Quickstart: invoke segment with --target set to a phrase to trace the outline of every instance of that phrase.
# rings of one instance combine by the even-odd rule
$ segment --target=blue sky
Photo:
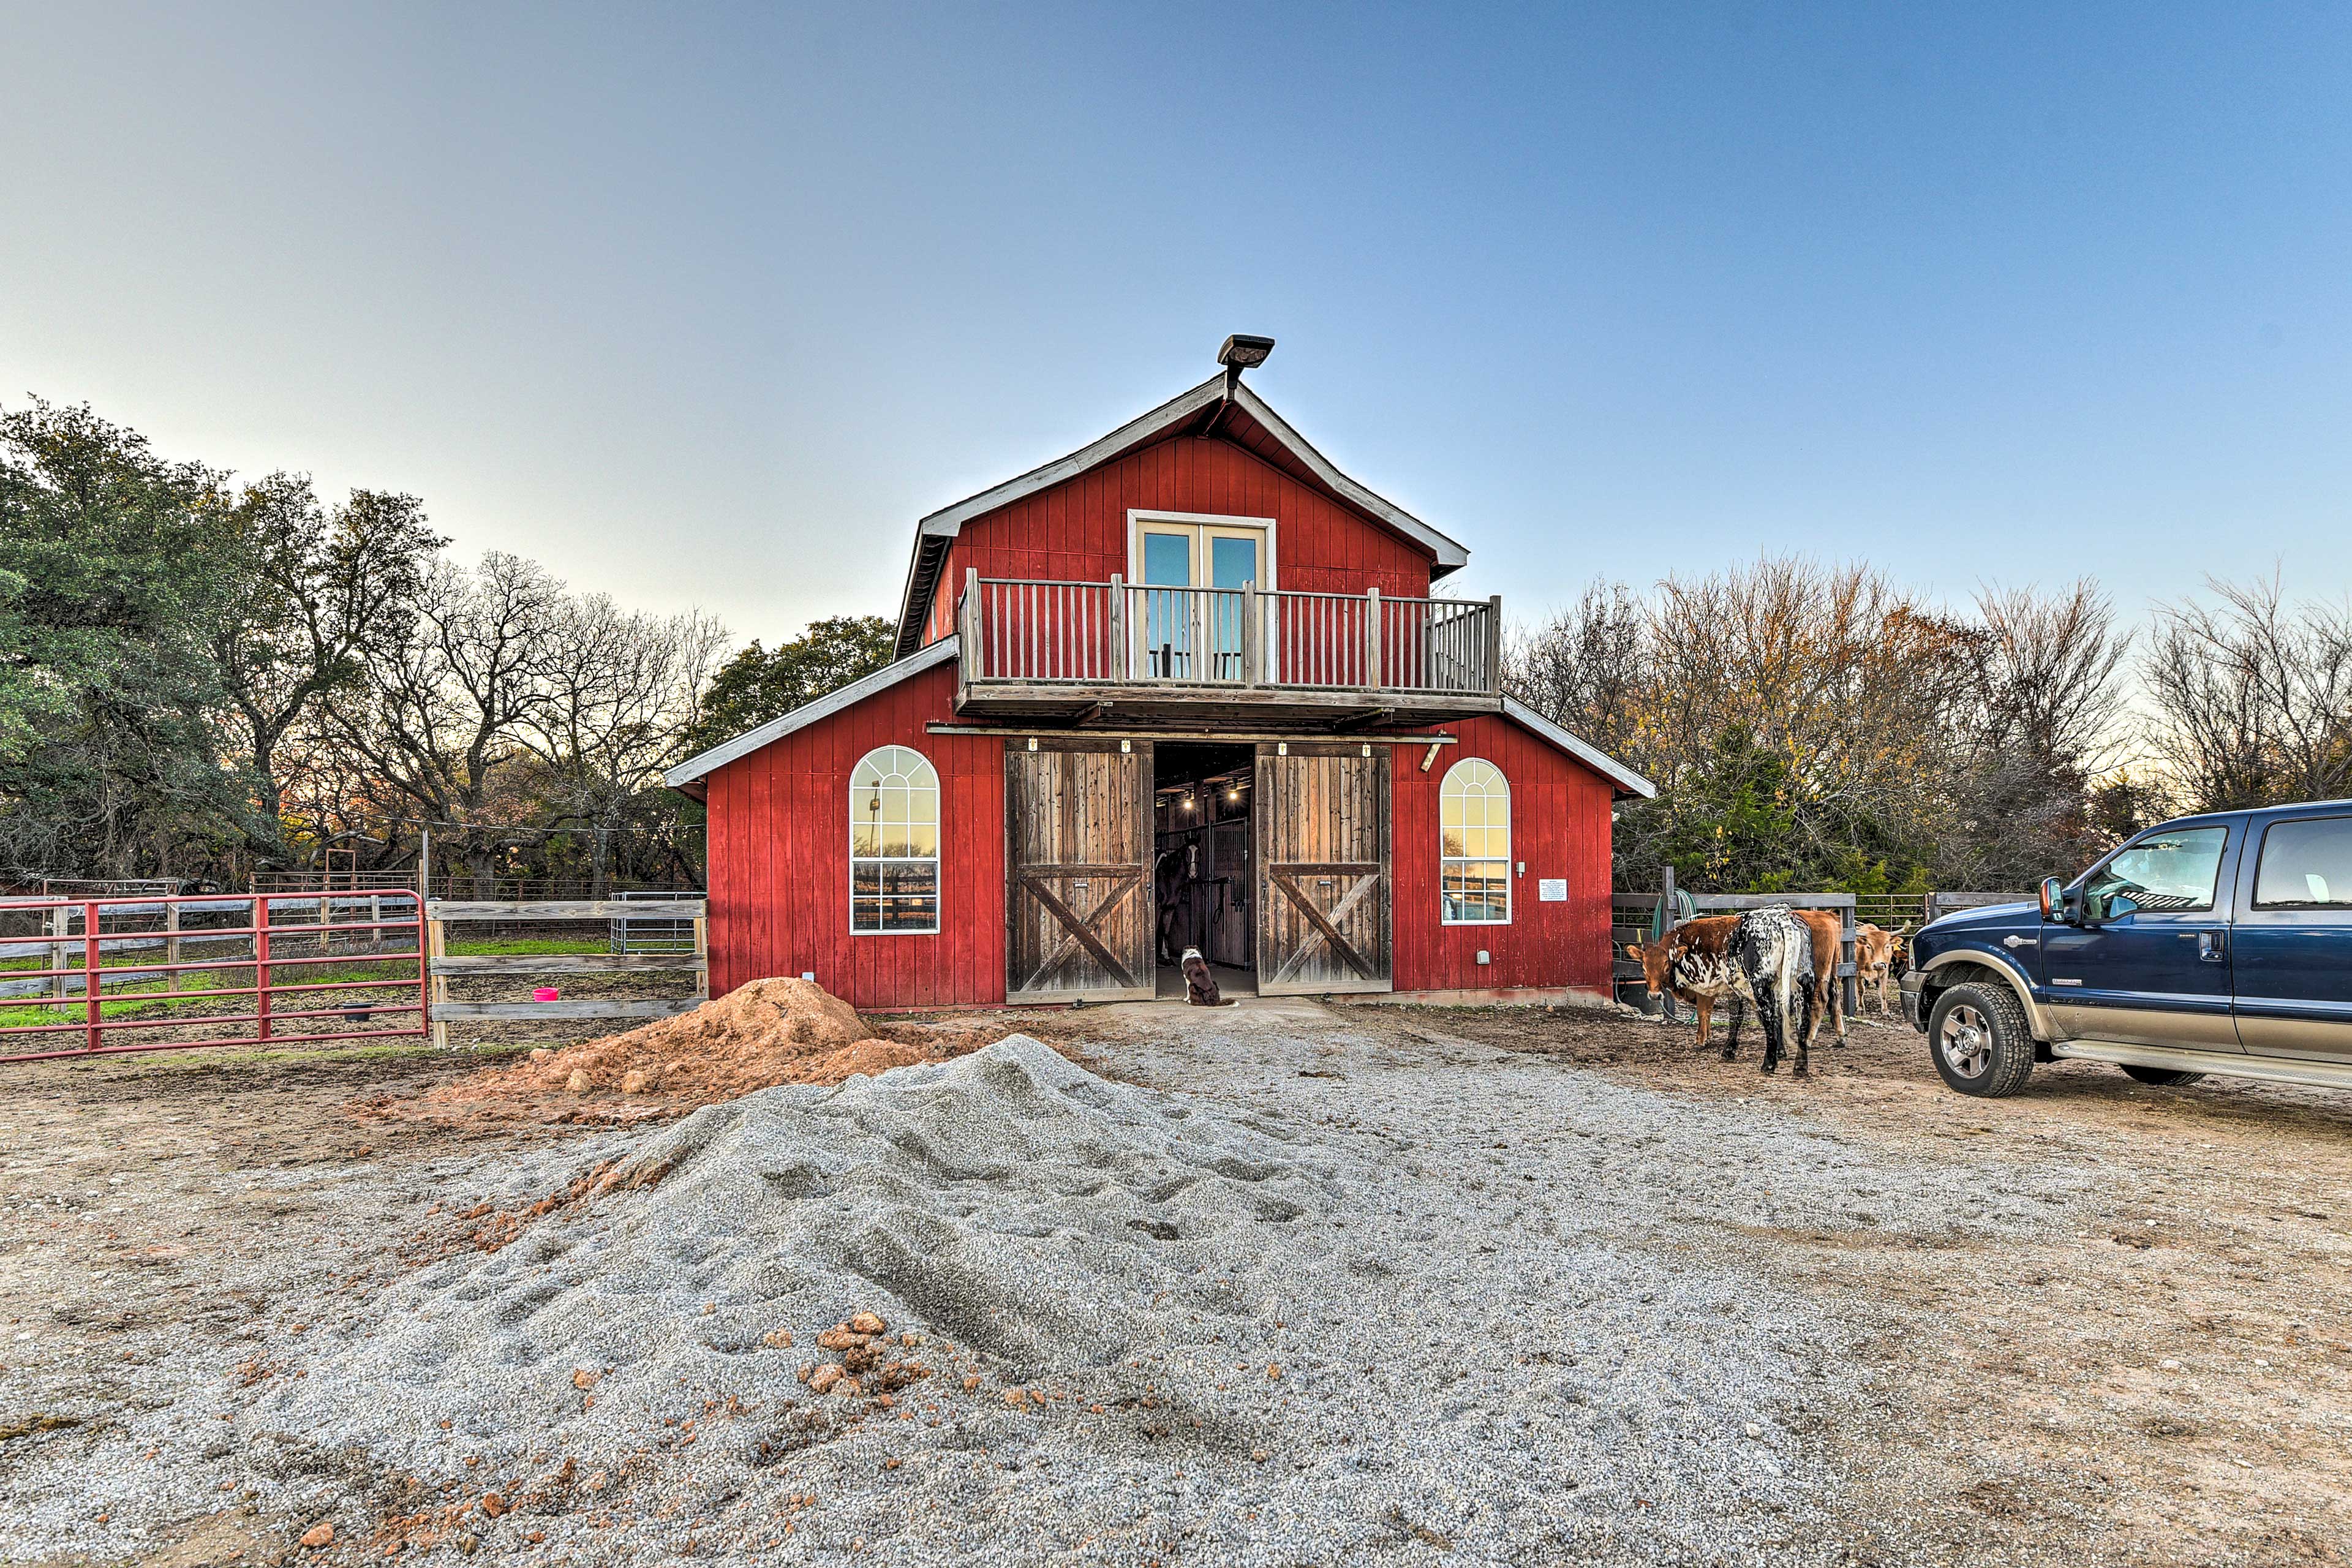
[[[0,399],[89,400],[175,455],[417,492],[463,550],[514,549],[634,605],[716,611],[740,636],[774,638],[817,614],[894,610],[916,517],[1076,446],[1204,376],[1224,332],[1265,331],[1281,344],[1255,384],[1340,466],[1472,547],[1462,585],[1532,616],[1599,574],[1641,582],[1781,550],[1872,559],[1923,589],[2100,575],[2130,614],[2216,574],[2268,572],[2332,597],[2352,580],[2352,15],[2338,6],[1234,7],[124,7],[37,3],[1,8]]]

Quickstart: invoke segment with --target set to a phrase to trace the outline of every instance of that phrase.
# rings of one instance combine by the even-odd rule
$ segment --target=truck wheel
[[[2206,1076],[2202,1071],[2168,1069],[2143,1066],[2125,1065],[2122,1069],[2128,1077],[2143,1084],[2162,1087],[2180,1087],[2199,1082]]]
[[[1996,982],[1962,984],[1947,989],[1938,996],[1931,1012],[1927,1030],[1931,1058],[1941,1079],[1955,1090],[1977,1097],[2002,1097],[2017,1093],[2025,1086],[2034,1064],[2034,1045],[2021,1005],[2006,986]]]

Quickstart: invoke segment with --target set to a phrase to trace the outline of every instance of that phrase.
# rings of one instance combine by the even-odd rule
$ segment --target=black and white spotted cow
[[[1667,993],[1694,1006],[1697,1016],[1699,1045],[1707,1044],[1714,1006],[1724,1002],[1731,1005],[1732,1021],[1723,1059],[1737,1060],[1741,1003],[1754,1002],[1767,1036],[1763,1071],[1774,1072],[1785,1045],[1793,1042],[1799,1077],[1809,1074],[1809,1048],[1820,1003],[1815,984],[1816,931],[1789,906],[1777,905],[1742,914],[1702,916],[1682,923],[1654,943],[1627,945],[1627,953],[1642,963],[1651,995]]]
[[[1766,1037],[1761,1071],[1774,1073],[1785,1044],[1793,1040],[1795,1054],[1794,1076],[1809,1076],[1809,1045],[1815,1025],[1817,1003],[1813,933],[1789,906],[1775,905],[1740,914],[1730,944],[1730,957],[1747,984]]]

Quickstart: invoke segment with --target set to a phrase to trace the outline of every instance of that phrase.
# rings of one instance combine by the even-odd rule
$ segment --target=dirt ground
[[[1591,1012],[1367,1006],[1343,1009],[1346,1024],[1411,1052],[1471,1044],[1546,1058],[1660,1094],[1738,1101],[1773,1124],[1868,1150],[1969,1166],[2022,1193],[2061,1170],[2094,1193],[2096,1215],[2017,1243],[1889,1241],[1873,1234],[1868,1195],[1812,1225],[1751,1227],[1720,1238],[1759,1271],[1836,1310],[1899,1307],[1915,1330],[1874,1340],[1871,1397],[1812,1434],[1843,1481],[1842,1545],[1853,1563],[2340,1563],[2352,1546],[2352,1096],[2210,1079],[2188,1089],[2149,1089],[2090,1063],[2050,1066],[2014,1100],[1972,1101],[1943,1089],[1908,1029],[1861,1022],[1846,1049],[1818,1048],[1811,1080],[1759,1075],[1752,1034],[1738,1064],[1694,1049],[1689,1028]],[[322,1314],[365,1314],[371,1296],[445,1242],[459,1176],[501,1151],[573,1140],[587,1158],[626,1134],[549,1119],[490,1124],[385,1121],[353,1113],[356,1104],[411,1098],[482,1065],[478,1058],[383,1051],[261,1060],[240,1053],[15,1066],[0,1116],[0,1515],[15,1460],[127,1410],[180,1399],[219,1402]],[[0,1531],[0,1560],[167,1565],[291,1561],[303,1521],[270,1517],[234,1487],[186,1513],[178,1533],[120,1555],[26,1554]],[[1181,1033],[1181,1007],[1018,1014],[1026,1030],[1080,1047],[1097,1071],[1154,1082],[1155,1044]],[[312,1194],[356,1183],[383,1195],[370,1220]],[[1773,1182],[1769,1147],[1742,1181]],[[1001,1012],[960,1022],[1002,1029]]]

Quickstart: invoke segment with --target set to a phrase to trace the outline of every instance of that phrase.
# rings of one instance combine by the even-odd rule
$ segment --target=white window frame
[[[1515,792],[1505,771],[1490,758],[1465,756],[1454,761],[1441,780],[1438,803],[1440,880],[1439,885],[1441,926],[1507,927],[1514,923],[1517,910],[1515,847],[1516,844]],[[1453,856],[1445,853],[1445,790],[1455,773],[1474,762],[1489,768],[1502,786],[1506,806],[1506,853],[1500,859],[1506,869],[1503,918],[1459,919],[1446,913],[1445,870],[1448,864],[1489,863],[1498,858],[1491,854]]]
[[[933,935],[940,932],[944,908],[944,866],[940,849],[943,842],[944,794],[935,763],[917,748],[892,742],[868,750],[853,766],[846,791],[849,858],[847,880],[847,932],[854,937]],[[856,849],[858,773],[867,762],[887,750],[904,752],[915,757],[930,775],[934,803],[933,837],[934,852],[929,856],[861,856]],[[933,867],[934,921],[929,928],[898,927],[869,930],[857,927],[857,865],[861,860],[882,865],[927,863]]]
[[[1275,518],[1130,509],[1127,511],[1128,541],[1128,582],[1139,587],[1142,584],[1142,531],[1144,524],[1160,523],[1198,529],[1204,526],[1262,530],[1265,536],[1263,552],[1265,579],[1256,584],[1260,592],[1275,592],[1279,580],[1277,554],[1278,523]],[[1196,559],[1196,563],[1205,573],[1206,561]],[[1198,536],[1196,531],[1196,558],[1198,553]]]

